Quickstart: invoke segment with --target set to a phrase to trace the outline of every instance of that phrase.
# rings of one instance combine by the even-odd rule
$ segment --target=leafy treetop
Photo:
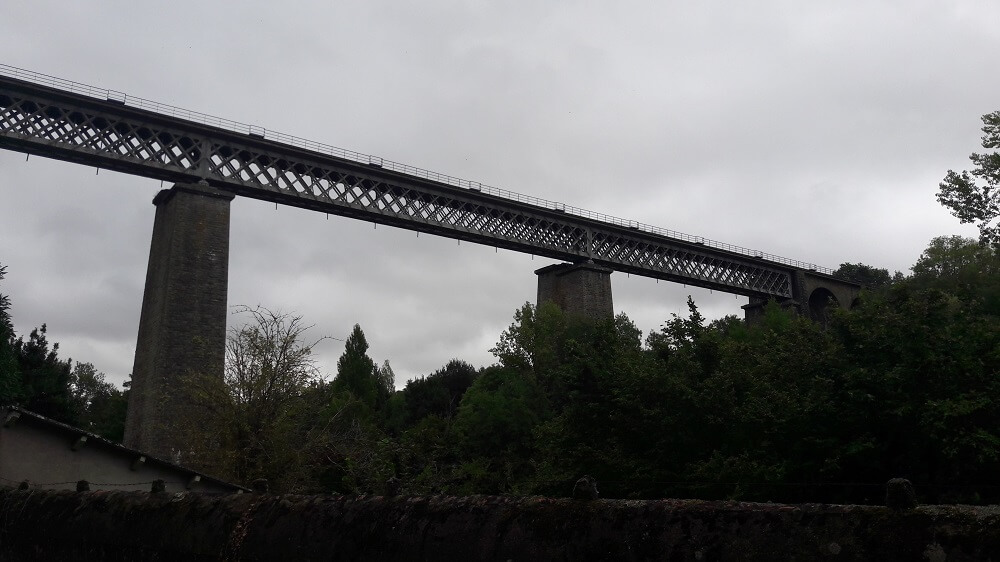
[[[937,197],[938,201],[963,223],[975,223],[980,231],[980,243],[1000,249],[1000,191],[1000,153],[996,149],[1000,148],[1000,110],[982,116],[983,126],[982,145],[984,149],[995,149],[991,152],[970,154],[970,160],[976,165],[972,170],[959,173],[949,170],[940,187]]]

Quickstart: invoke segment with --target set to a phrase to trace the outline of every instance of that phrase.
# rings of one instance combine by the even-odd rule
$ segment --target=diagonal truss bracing
[[[482,192],[474,187],[464,188],[380,167],[379,162],[363,163],[261,138],[250,131],[245,134],[123,104],[110,97],[105,100],[0,75],[0,147],[168,181],[206,183],[241,195],[570,261],[588,260],[622,271],[756,297],[791,298],[793,267],[680,239],[621,226]]]

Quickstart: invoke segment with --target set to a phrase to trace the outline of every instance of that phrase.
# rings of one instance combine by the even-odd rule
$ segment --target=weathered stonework
[[[921,506],[901,512],[887,507],[807,504],[794,505],[690,500],[590,500],[482,496],[452,497],[225,494],[119,492],[19,491],[0,487],[0,559],[13,562],[48,560],[103,561],[167,561],[362,560],[375,561],[458,560],[745,561],[749,562],[834,560],[855,562],[966,561],[995,560],[1000,548],[1000,513],[996,506]]]
[[[573,264],[563,263],[549,266],[535,271],[538,278],[537,305],[551,300],[568,316],[595,320],[614,317],[614,312],[610,276],[613,270],[590,263]]]
[[[204,415],[188,398],[188,388],[181,380],[191,376],[222,377],[225,351],[228,275],[228,260],[231,194],[203,185],[177,184],[172,189],[160,191],[153,201],[156,211],[136,349],[125,434],[125,445],[195,468],[205,468],[197,459],[187,458],[182,428],[198,427]]]
[[[854,308],[860,293],[861,287],[855,283],[836,278],[832,276],[811,271],[797,270],[792,273],[792,289],[793,297],[779,302],[783,307],[790,308],[818,322],[825,322],[827,306],[849,309]],[[747,321],[756,323],[763,315],[767,299],[751,297],[749,304],[742,306]]]

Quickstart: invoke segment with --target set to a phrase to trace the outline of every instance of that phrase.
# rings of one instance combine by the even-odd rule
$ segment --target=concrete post
[[[612,318],[614,314],[610,275],[613,270],[587,262],[579,264],[564,263],[551,265],[535,271],[538,281],[537,306],[547,301],[553,301],[566,315],[595,320]]]
[[[125,445],[158,457],[187,464],[192,468],[204,467],[205,463],[189,455],[191,448],[184,438],[195,428],[204,428],[205,414],[191,402],[182,380],[191,376],[223,378],[226,332],[230,206],[233,195],[202,184],[176,184],[172,189],[160,191],[153,200],[156,211],[133,370],[125,433]]]

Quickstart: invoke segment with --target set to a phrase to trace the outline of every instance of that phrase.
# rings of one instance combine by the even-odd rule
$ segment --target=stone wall
[[[613,270],[590,263],[573,264],[562,263],[545,267],[535,271],[538,279],[537,306],[547,301],[552,301],[568,316],[587,319],[599,319],[612,318],[614,314],[610,276]]]
[[[16,562],[42,560],[159,560],[612,560],[812,560],[945,561],[986,560],[1000,552],[1000,509],[993,507],[923,507],[899,512],[883,507],[766,504],[669,500],[646,501],[484,497],[376,497],[171,494],[167,493],[19,491],[0,489],[0,559]]]
[[[832,304],[844,309],[851,309],[860,293],[861,288],[858,284],[827,275],[809,271],[795,271],[793,278],[794,299],[802,312],[807,313],[815,320],[820,320],[829,298],[833,300]]]

